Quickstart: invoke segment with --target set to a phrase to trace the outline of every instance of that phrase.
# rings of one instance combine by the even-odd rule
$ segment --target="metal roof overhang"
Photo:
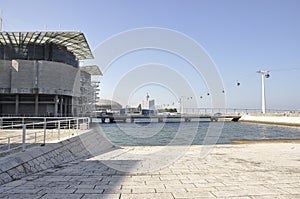
[[[33,44],[42,45],[48,43],[52,43],[66,47],[68,51],[72,52],[76,57],[77,60],[93,59],[94,58],[91,51],[86,39],[83,33],[79,32],[0,32],[0,45],[6,46],[9,45],[24,45]]]

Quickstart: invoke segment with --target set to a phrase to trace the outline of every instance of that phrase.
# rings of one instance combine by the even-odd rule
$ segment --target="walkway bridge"
[[[261,115],[261,109],[250,109],[228,108],[186,108],[182,110],[182,114],[178,113],[174,114],[171,113],[167,115],[148,115],[134,114],[130,115],[110,114],[110,113],[98,115],[97,118],[99,118],[102,123],[109,122],[107,123],[122,122],[132,122],[130,123],[139,122],[180,122],[203,121],[201,120],[210,121],[217,121],[221,120],[232,121],[238,121],[242,115]],[[300,110],[285,110],[267,109],[267,115],[284,115],[289,114],[296,115],[300,115]]]
[[[200,121],[201,119],[205,119],[205,121],[212,121],[210,122],[222,120],[237,121],[239,120],[241,116],[240,115],[226,114],[227,115],[219,114],[188,114],[166,115],[124,115],[104,114],[99,116],[96,118],[100,118],[102,123],[106,123],[125,122],[130,121],[131,123],[138,122],[156,122],[160,123],[165,122],[183,122]]]

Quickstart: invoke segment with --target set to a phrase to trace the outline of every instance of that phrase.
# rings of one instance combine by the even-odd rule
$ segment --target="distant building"
[[[92,103],[94,94],[91,87],[92,83],[91,80],[92,70],[85,69],[81,70],[79,66],[79,60],[92,59],[93,56],[83,33],[79,32],[0,32],[0,115],[27,116],[76,116],[85,114],[87,110],[86,105]],[[98,70],[98,74],[102,73]]]
[[[96,111],[100,112],[103,111],[114,112],[118,112],[122,109],[122,105],[115,101],[106,99],[99,99],[101,100],[97,101],[95,105],[96,105]]]
[[[155,100],[153,99],[151,100],[149,100],[149,108],[150,110],[154,110],[155,108]]]
[[[142,107],[140,103],[138,106],[139,107],[132,107],[128,105],[124,108],[123,107],[120,111],[120,114],[141,114],[142,110]]]

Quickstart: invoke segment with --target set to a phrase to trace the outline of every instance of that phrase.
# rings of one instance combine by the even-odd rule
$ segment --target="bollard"
[[[23,125],[22,134],[22,151],[25,151],[26,147],[26,125]]]

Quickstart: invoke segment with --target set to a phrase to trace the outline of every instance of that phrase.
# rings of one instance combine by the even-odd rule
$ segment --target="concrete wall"
[[[21,60],[23,61],[18,61],[19,63],[18,71],[12,69],[11,78],[11,93],[32,93],[34,87],[35,75],[35,71],[34,62],[32,61],[25,61]],[[6,67],[10,67],[12,66],[8,66]]]
[[[38,68],[39,66],[39,81],[38,85],[39,89],[39,93],[49,93],[54,94],[58,92],[56,91],[61,92],[65,95],[74,95],[79,96],[77,92],[80,92],[80,73],[78,68],[74,68],[74,67],[66,64],[55,62],[43,61],[39,61]],[[62,89],[60,90],[58,91],[58,89]]]
[[[238,120],[241,122],[250,122],[261,123],[272,124],[287,125],[296,126],[300,126],[300,117],[290,116],[272,116],[254,115],[256,116],[250,115],[244,115]]]

